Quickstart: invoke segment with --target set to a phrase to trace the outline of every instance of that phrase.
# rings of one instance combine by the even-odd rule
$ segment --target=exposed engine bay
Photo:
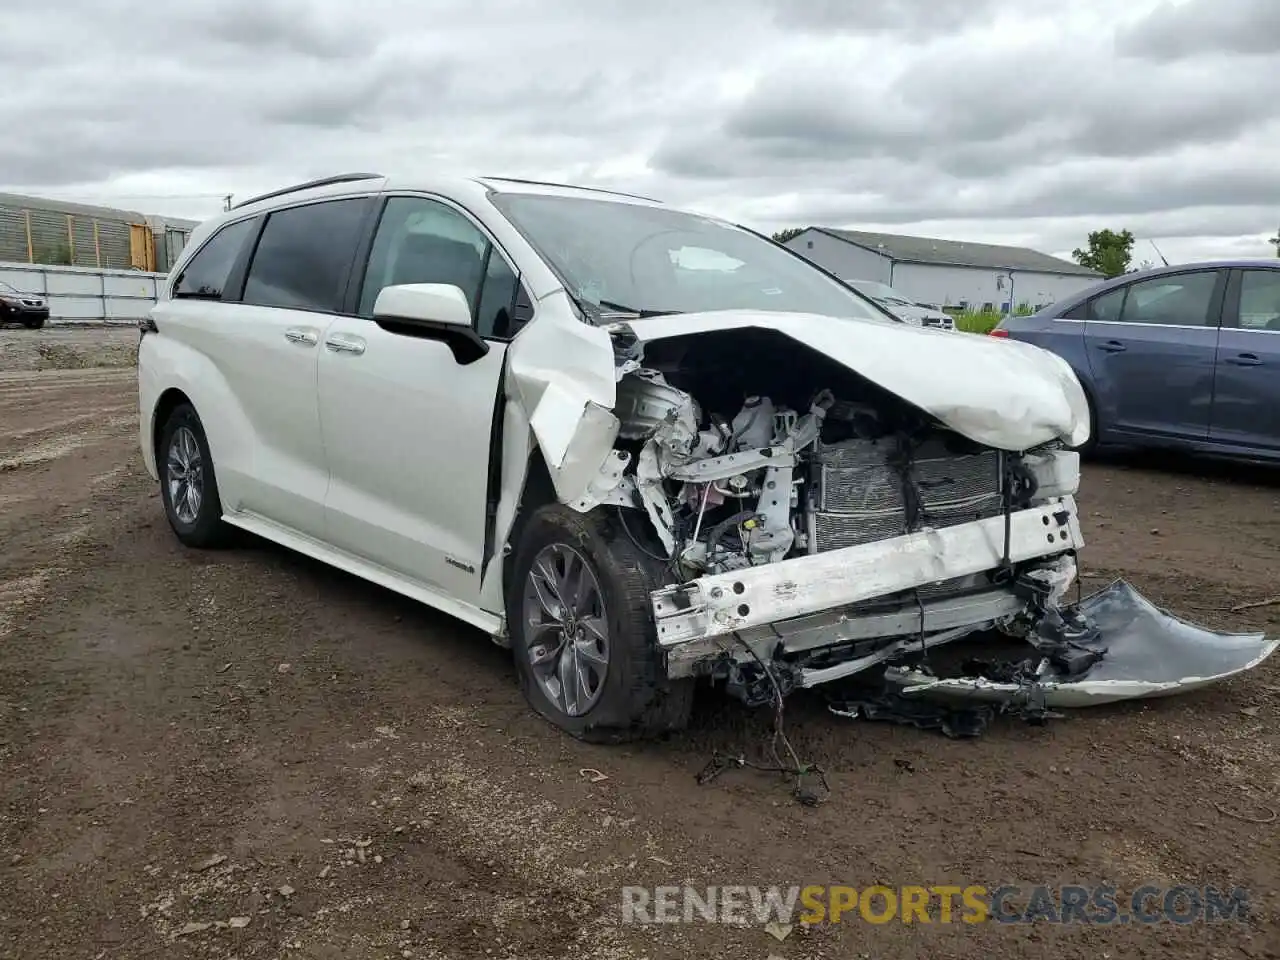
[[[656,358],[642,366],[637,358],[627,357],[618,388],[619,447],[635,459],[635,490],[679,577],[686,579],[877,541],[929,527],[943,527],[999,515],[1008,506],[1026,505],[1037,495],[1040,481],[1035,471],[1043,457],[1024,458],[974,444],[871,385],[806,387],[807,371],[794,369],[757,378],[746,357],[760,352],[743,343],[743,358],[726,370],[710,370],[693,345],[690,352]],[[781,389],[768,395],[748,392],[747,381],[772,380]],[[839,380],[855,379],[840,369]],[[797,360],[793,348],[784,363]]]
[[[998,631],[1030,642],[1043,681],[1083,683],[1107,650],[1094,621],[1065,597],[1076,576],[1075,552],[1082,544],[1074,500],[1079,480],[1079,457],[1056,440],[1021,452],[983,446],[826,356],[768,329],[716,332],[642,343],[625,323],[610,328],[617,365],[617,437],[593,501],[617,507],[624,530],[665,566],[668,585],[653,594],[654,615],[670,676],[708,676],[751,705],[774,701],[797,687],[817,686],[879,666],[914,669],[932,648],[981,631]],[[1261,650],[1254,644],[1240,648],[1251,658]]]

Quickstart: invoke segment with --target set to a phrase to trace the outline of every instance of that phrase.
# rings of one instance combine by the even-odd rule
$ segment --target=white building
[[[809,226],[785,245],[844,280],[870,280],[887,284],[914,301],[940,307],[1008,312],[1022,305],[1039,308],[1101,281],[1102,275],[1077,264],[1025,248]]]

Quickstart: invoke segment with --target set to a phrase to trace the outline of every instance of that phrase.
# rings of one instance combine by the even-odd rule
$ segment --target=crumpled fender
[[[579,321],[568,311],[553,304],[539,312],[539,316],[515,338],[507,352],[508,390],[526,412],[532,432],[546,462],[558,499],[578,509],[590,509],[589,494],[611,454],[620,424],[611,412],[616,402],[617,380],[615,358],[608,331]]]

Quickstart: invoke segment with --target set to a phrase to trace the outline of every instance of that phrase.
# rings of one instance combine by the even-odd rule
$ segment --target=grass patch
[[[986,335],[999,323],[1002,318],[1000,313],[993,311],[988,312],[978,311],[970,311],[956,314],[954,320],[956,329],[966,332]]]
[[[1002,316],[998,311],[961,311],[953,314],[956,329],[961,331],[986,335],[1000,322]],[[1029,304],[1021,303],[1013,311],[1013,316],[1030,316],[1035,312]]]

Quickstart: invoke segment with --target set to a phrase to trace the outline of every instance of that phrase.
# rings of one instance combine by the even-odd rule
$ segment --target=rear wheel
[[[598,509],[584,515],[556,503],[540,509],[529,519],[521,537],[507,598],[508,621],[516,667],[525,697],[543,717],[579,739],[610,742],[647,737],[684,727],[692,706],[693,680],[668,680],[649,605],[649,593],[661,583],[661,565],[628,537],[615,516]]]
[[[161,494],[169,523],[180,541],[188,546],[199,548],[219,546],[227,541],[229,530],[222,520],[222,511],[213,463],[205,433],[198,415],[190,404],[182,403],[171,412],[162,430],[157,451],[157,465],[161,480]]]

